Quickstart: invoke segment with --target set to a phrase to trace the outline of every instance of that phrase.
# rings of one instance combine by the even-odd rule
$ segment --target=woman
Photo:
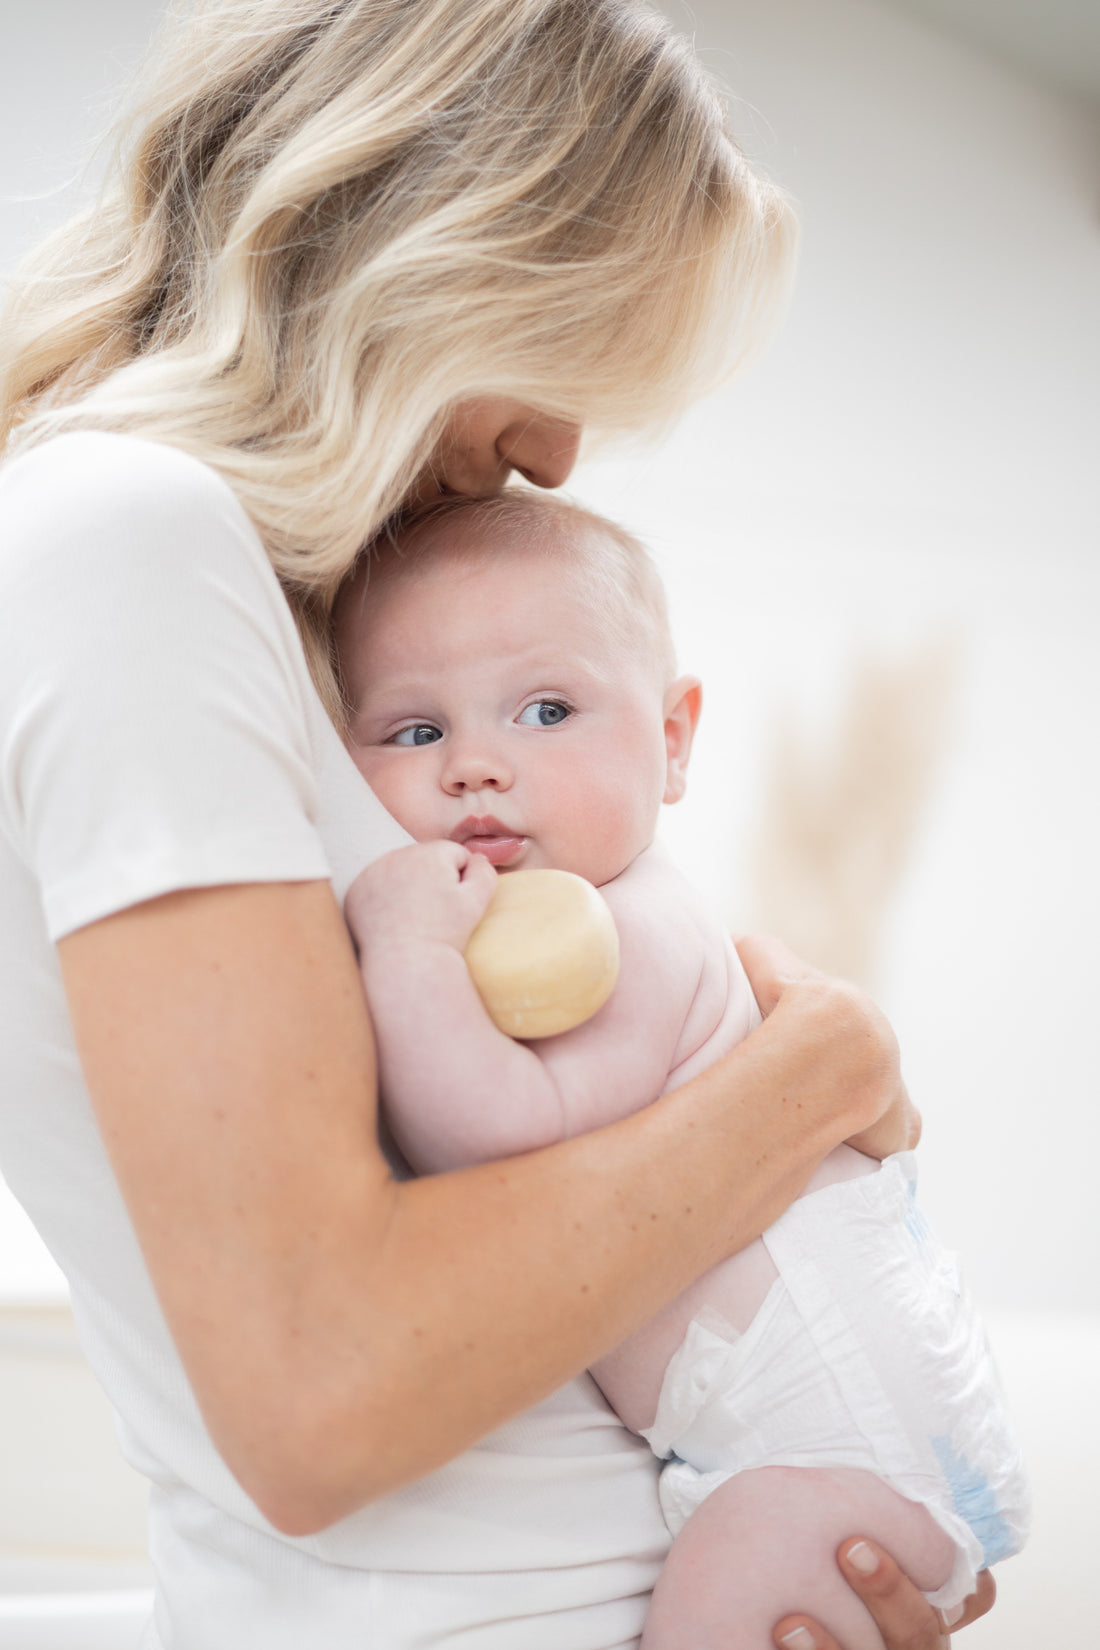
[[[745,954],[768,1022],[726,1062],[626,1124],[507,1164],[398,1184],[377,1146],[372,1039],[338,902],[361,866],[399,840],[342,750],[327,616],[359,548],[402,505],[444,492],[493,493],[514,469],[541,487],[565,481],[584,425],[615,430],[664,418],[758,334],[781,284],[788,224],[781,201],[748,173],[690,56],[655,16],[621,0],[208,0],[167,40],[103,201],[28,266],[3,325],[0,580],[0,996],[12,1025],[0,1106],[3,1171],[67,1271],[87,1353],[120,1414],[126,1455],[152,1479],[150,1537],[159,1590],[147,1646],[174,1650],[467,1644],[474,1650],[608,1650],[634,1641],[664,1548],[649,1454],[615,1423],[580,1372],[709,1265],[759,1234],[842,1138],[881,1155],[916,1135],[889,1030],[868,1003],[758,941]],[[943,1624],[883,1554],[870,1575],[840,1559],[890,1647],[938,1645]],[[777,1625],[777,1642],[835,1646],[823,1628],[796,1617]]]

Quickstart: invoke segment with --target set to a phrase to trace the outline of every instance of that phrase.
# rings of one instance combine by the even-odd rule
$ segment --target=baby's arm
[[[496,1029],[481,1003],[464,963],[463,950],[492,893],[496,875],[482,858],[451,842],[436,842],[399,850],[378,861],[356,883],[349,917],[359,939],[361,967],[378,1043],[381,1088],[392,1133],[408,1160],[420,1173],[443,1170],[524,1152],[617,1120],[659,1096],[675,1059],[702,970],[702,947],[695,929],[661,892],[663,879],[632,868],[604,890],[620,928],[620,977],[609,1002],[585,1026],[534,1045],[519,1044]]]

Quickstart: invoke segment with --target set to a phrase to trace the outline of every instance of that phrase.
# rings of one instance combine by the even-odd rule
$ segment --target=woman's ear
[[[674,681],[667,691],[664,700],[664,728],[667,759],[666,784],[662,800],[665,804],[680,801],[686,787],[686,773],[695,731],[701,710],[702,690],[699,679],[692,676],[683,676]]]

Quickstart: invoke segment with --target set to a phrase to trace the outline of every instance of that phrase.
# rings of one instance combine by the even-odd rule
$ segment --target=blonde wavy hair
[[[253,520],[296,613],[315,678],[331,713],[340,715],[328,628],[334,594],[363,546],[403,503],[432,462],[450,412],[467,400],[500,396],[605,430],[638,428],[666,418],[755,344],[782,295],[792,233],[783,196],[752,173],[729,134],[722,102],[668,22],[635,0],[198,0],[170,20],[146,69],[139,102],[120,129],[100,200],[41,247],[18,271],[0,320],[0,453],[73,429],[123,430],[185,449],[224,475]]]

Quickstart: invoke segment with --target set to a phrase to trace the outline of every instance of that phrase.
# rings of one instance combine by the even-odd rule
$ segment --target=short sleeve
[[[38,883],[49,933],[53,939],[115,911],[172,890],[231,883],[326,878],[329,866],[316,828],[317,801],[309,715],[310,680],[292,617],[256,532],[228,485],[211,469],[177,449],[122,435],[80,431],[35,447],[0,470],[0,826]]]

